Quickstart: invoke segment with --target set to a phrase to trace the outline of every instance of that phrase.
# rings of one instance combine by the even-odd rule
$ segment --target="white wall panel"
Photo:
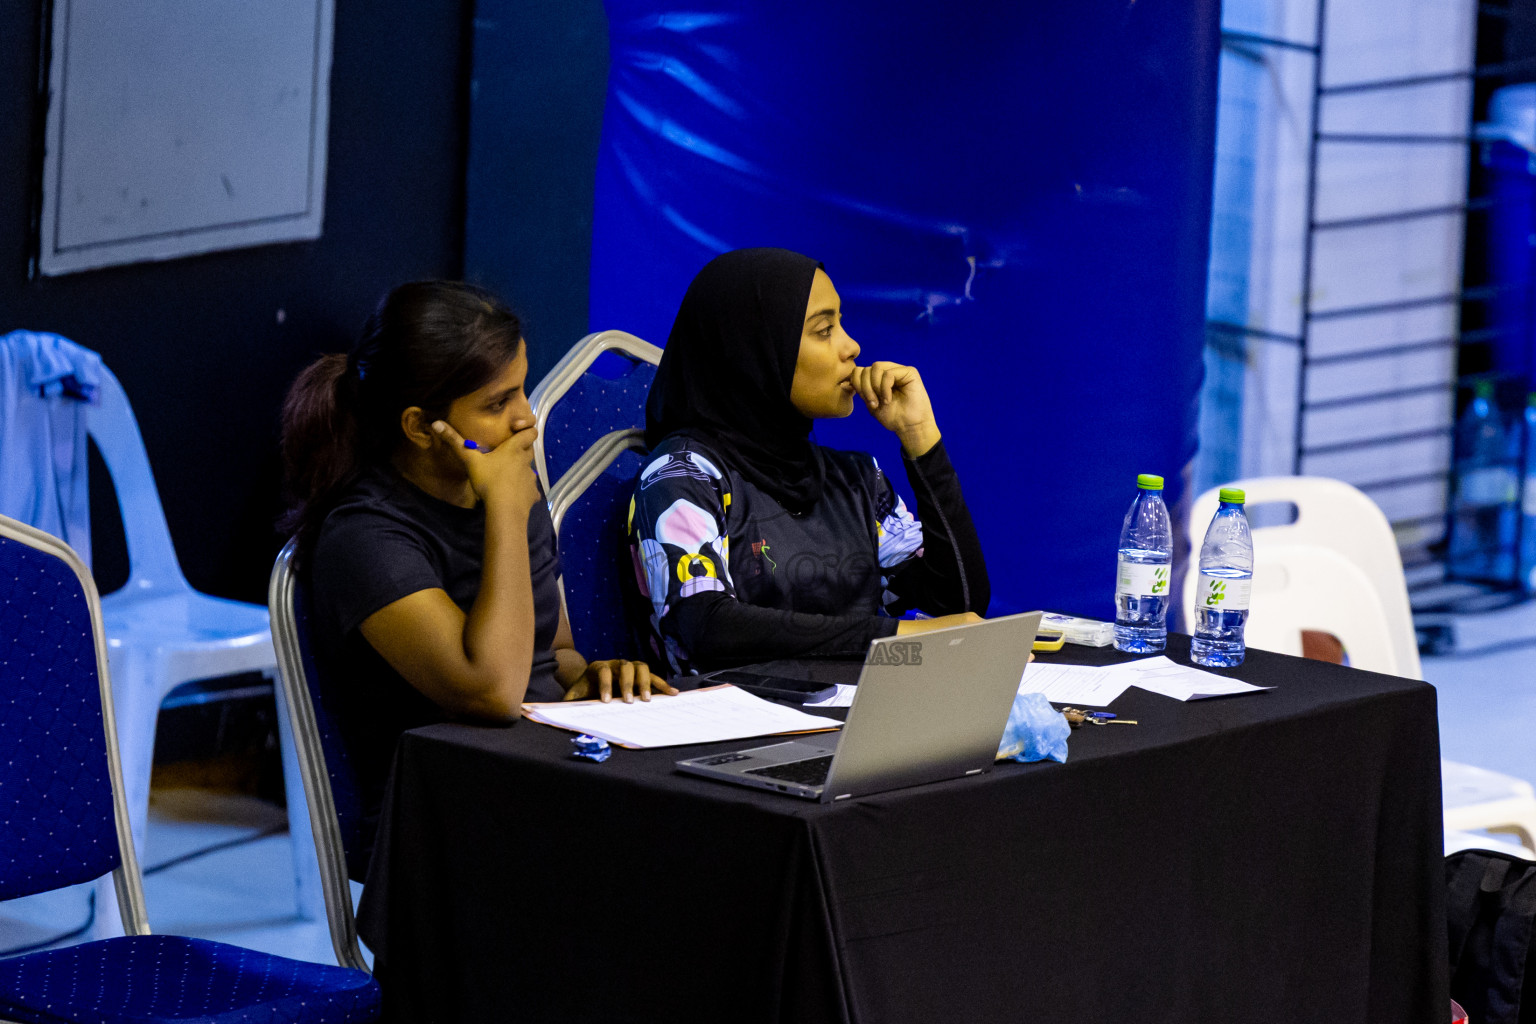
[[[1454,346],[1448,343],[1438,347],[1337,362],[1313,363],[1309,365],[1306,386],[1306,400],[1311,403],[1361,398],[1387,391],[1395,391],[1443,385],[1455,375],[1456,354]]]
[[[55,0],[39,243],[39,269],[46,274],[272,242],[318,237],[323,223],[333,0]]]
[[[1308,343],[1309,355],[1314,358],[1364,352],[1389,346],[1450,339],[1458,330],[1458,306],[1453,300],[1345,318],[1316,320],[1312,322]]]
[[[1318,475],[1342,480],[1362,489],[1368,489],[1371,485],[1402,479],[1404,466],[1427,465],[1446,460],[1450,458],[1450,439],[1448,435],[1399,441],[1307,456],[1303,461],[1302,472],[1308,475]]]
[[[1303,445],[1310,449],[1350,442],[1377,439],[1450,427],[1453,413],[1451,385],[1446,384],[1443,389],[1406,396],[1394,396],[1330,407],[1307,409],[1303,416]],[[1400,464],[1392,467],[1392,476],[1399,477],[1443,470],[1445,465]]]

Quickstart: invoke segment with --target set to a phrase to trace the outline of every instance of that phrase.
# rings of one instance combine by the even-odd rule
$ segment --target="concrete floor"
[[[1441,749],[1443,758],[1469,763],[1530,781],[1536,780],[1536,642],[1500,648],[1483,654],[1423,659],[1424,675],[1438,690]]]

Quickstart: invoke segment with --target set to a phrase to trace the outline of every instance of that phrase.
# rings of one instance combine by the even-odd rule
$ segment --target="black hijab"
[[[825,472],[820,450],[809,439],[813,421],[794,408],[790,396],[810,290],[819,262],[785,249],[754,248],[731,251],[713,259],[695,276],[682,301],[648,397],[646,443],[653,448],[669,435],[680,433],[698,439],[730,456],[733,464],[750,482],[797,514],[808,510],[821,498]]]

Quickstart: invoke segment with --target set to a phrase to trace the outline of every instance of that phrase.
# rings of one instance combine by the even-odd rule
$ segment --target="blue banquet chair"
[[[639,338],[621,331],[602,331],[585,336],[544,376],[529,397],[539,431],[534,450],[534,463],[547,494],[589,447],[612,431],[644,427],[646,398],[663,350]]]
[[[337,730],[327,708],[309,641],[309,592],[292,566],[297,542],[291,539],[277,556],[270,579],[268,603],[281,678],[276,691],[280,718],[286,721],[293,740],[308,814],[307,833],[312,838],[320,890],[323,894],[330,934],[339,965],[368,970],[359,946],[350,887],[346,849],[362,849],[362,815],[356,780]],[[296,830],[291,829],[296,844],[303,842]]]
[[[627,542],[628,512],[646,450],[643,429],[625,429],[611,432],[595,442],[557,482],[548,499],[560,549],[562,566],[561,591],[577,649],[593,657],[635,657],[636,648],[624,609],[625,595],[637,597],[631,578],[635,570]],[[648,660],[659,661],[659,654]]]
[[[381,1004],[378,985],[367,972],[292,960],[208,940],[150,934],[118,759],[106,641],[99,600],[89,572],[70,548],[57,539],[11,519],[0,517],[0,736],[7,757],[0,766],[0,826],[4,831],[4,855],[0,857],[0,899],[31,895],[94,879],[110,872],[126,935],[0,960],[0,1020],[36,1024],[147,1024],[151,1022],[344,1024],[377,1020]]]

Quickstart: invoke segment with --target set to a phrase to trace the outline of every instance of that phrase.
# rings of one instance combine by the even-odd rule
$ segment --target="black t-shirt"
[[[308,567],[313,599],[312,642],[326,701],[355,772],[370,846],[381,807],[396,740],[405,730],[448,720],[451,715],[405,681],[369,644],[358,628],[365,619],[394,601],[423,590],[441,588],[467,615],[477,595],[481,580],[485,524],[484,506],[467,509],[431,497],[387,466],[367,471],[338,502],[322,524]],[[556,662],[551,647],[559,622],[559,557],[547,504],[538,500],[529,512],[528,535],[535,618],[535,651],[527,694],[528,700],[557,700],[564,692],[555,677]],[[348,851],[354,871],[367,860],[367,851]]]

